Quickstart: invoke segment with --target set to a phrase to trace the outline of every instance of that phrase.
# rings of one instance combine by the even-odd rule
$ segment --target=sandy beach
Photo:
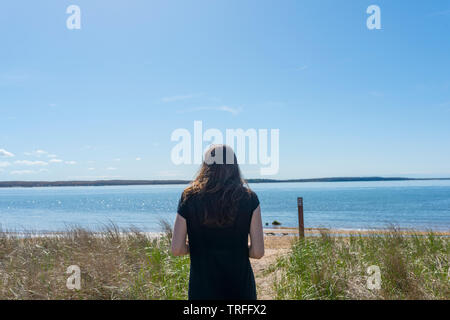
[[[289,252],[289,250],[293,241],[295,241],[295,238],[290,236],[280,236],[268,235],[266,234],[264,239],[265,245],[265,255],[260,260],[251,259],[252,267],[254,272],[258,295],[258,299],[273,299],[274,294],[273,291],[273,279],[274,273],[267,274],[267,270],[272,264],[276,262],[277,258]]]
[[[315,228],[305,228],[305,235],[319,235],[324,232],[325,232],[331,235],[343,236],[348,235],[378,235],[387,234],[391,232],[391,230],[387,229],[354,230],[337,229]],[[263,230],[266,235],[279,236],[288,236],[286,235],[294,236],[298,235],[298,228],[278,227],[276,228],[268,228]],[[414,234],[419,235],[427,235],[430,231],[423,230],[419,230],[401,229],[399,232],[404,235],[410,235]],[[450,231],[431,231],[436,235],[446,236],[450,236]]]

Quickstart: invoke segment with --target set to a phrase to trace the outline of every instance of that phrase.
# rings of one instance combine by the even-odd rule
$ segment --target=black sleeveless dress
[[[201,202],[195,195],[183,202],[181,198],[176,212],[186,219],[190,251],[190,275],[188,296],[190,300],[256,300],[256,289],[253,271],[249,260],[248,245],[248,238],[253,211],[258,207],[259,203],[257,195],[251,191],[247,199],[242,199],[238,205],[239,209],[233,224],[226,227],[209,227],[203,225],[204,198]],[[215,199],[207,199],[213,201]]]

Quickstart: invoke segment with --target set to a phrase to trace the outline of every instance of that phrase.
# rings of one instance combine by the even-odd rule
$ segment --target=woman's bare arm
[[[250,226],[250,237],[249,258],[261,259],[264,255],[264,237],[262,223],[261,212],[260,205],[254,210]]]
[[[177,214],[174,226],[171,248],[172,254],[175,256],[180,256],[185,255],[189,253],[189,247],[186,242],[187,234],[187,227],[186,220],[181,215]]]

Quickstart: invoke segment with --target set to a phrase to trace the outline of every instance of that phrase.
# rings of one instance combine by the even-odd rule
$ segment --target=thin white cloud
[[[65,164],[72,165],[74,165],[78,163],[75,161],[65,161]]]
[[[11,175],[19,175],[34,174],[38,172],[31,170],[15,170],[10,172]]]
[[[122,176],[116,175],[104,175],[102,176],[69,176],[68,179],[83,180],[101,180],[114,179],[123,178]]]
[[[40,156],[48,154],[48,152],[43,150],[36,150],[35,153],[37,156]]]
[[[223,105],[225,106],[205,107],[201,107],[193,108],[186,110],[182,110],[178,112],[181,113],[192,112],[205,111],[219,111],[226,112],[230,113],[235,116],[242,112],[242,108],[234,108],[229,106]]]
[[[175,171],[161,171],[157,173],[157,176],[162,177],[175,177],[180,176],[180,173]]]
[[[50,170],[46,169],[43,168],[36,171],[37,170],[15,170],[10,172],[11,175],[21,175],[36,174],[44,172],[48,172]]]
[[[308,67],[307,65],[302,65],[304,66],[301,66],[295,69],[298,71],[303,71],[309,68]]]
[[[50,162],[48,163],[61,163],[64,161],[60,159],[52,159],[48,161]]]
[[[54,154],[48,154],[47,157],[50,158],[55,158],[58,156]]]
[[[31,152],[25,152],[24,154],[27,156],[33,156],[40,157],[48,154],[48,152],[44,150],[39,149]]]
[[[137,156],[136,161],[141,161],[143,159],[139,157],[138,158]]]
[[[95,146],[87,145],[86,145],[81,148],[79,149],[84,150],[95,150],[96,148]]]
[[[4,149],[0,149],[0,157],[14,157],[14,154]]]
[[[88,168],[89,171],[94,171],[96,169],[94,168]]]
[[[200,95],[196,94],[188,94],[186,95],[181,95],[166,97],[162,98],[161,101],[165,103],[180,101],[191,99]]]
[[[109,167],[105,169],[111,171],[113,171],[118,169],[114,167]]]
[[[10,162],[2,161],[0,161],[0,167],[4,167],[2,168],[10,166],[12,164]]]
[[[47,162],[41,161],[36,161],[22,160],[18,160],[14,162],[15,164],[29,166],[47,166],[48,164]]]
[[[243,110],[240,108],[234,108],[226,106],[222,106],[217,108],[216,109],[216,110],[228,112],[234,115],[240,114],[239,113]]]

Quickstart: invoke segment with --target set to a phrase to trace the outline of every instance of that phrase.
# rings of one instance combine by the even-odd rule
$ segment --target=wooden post
[[[302,197],[298,197],[297,201],[298,205],[298,223],[299,233],[299,237],[304,238],[304,224],[303,205],[303,199]]]

